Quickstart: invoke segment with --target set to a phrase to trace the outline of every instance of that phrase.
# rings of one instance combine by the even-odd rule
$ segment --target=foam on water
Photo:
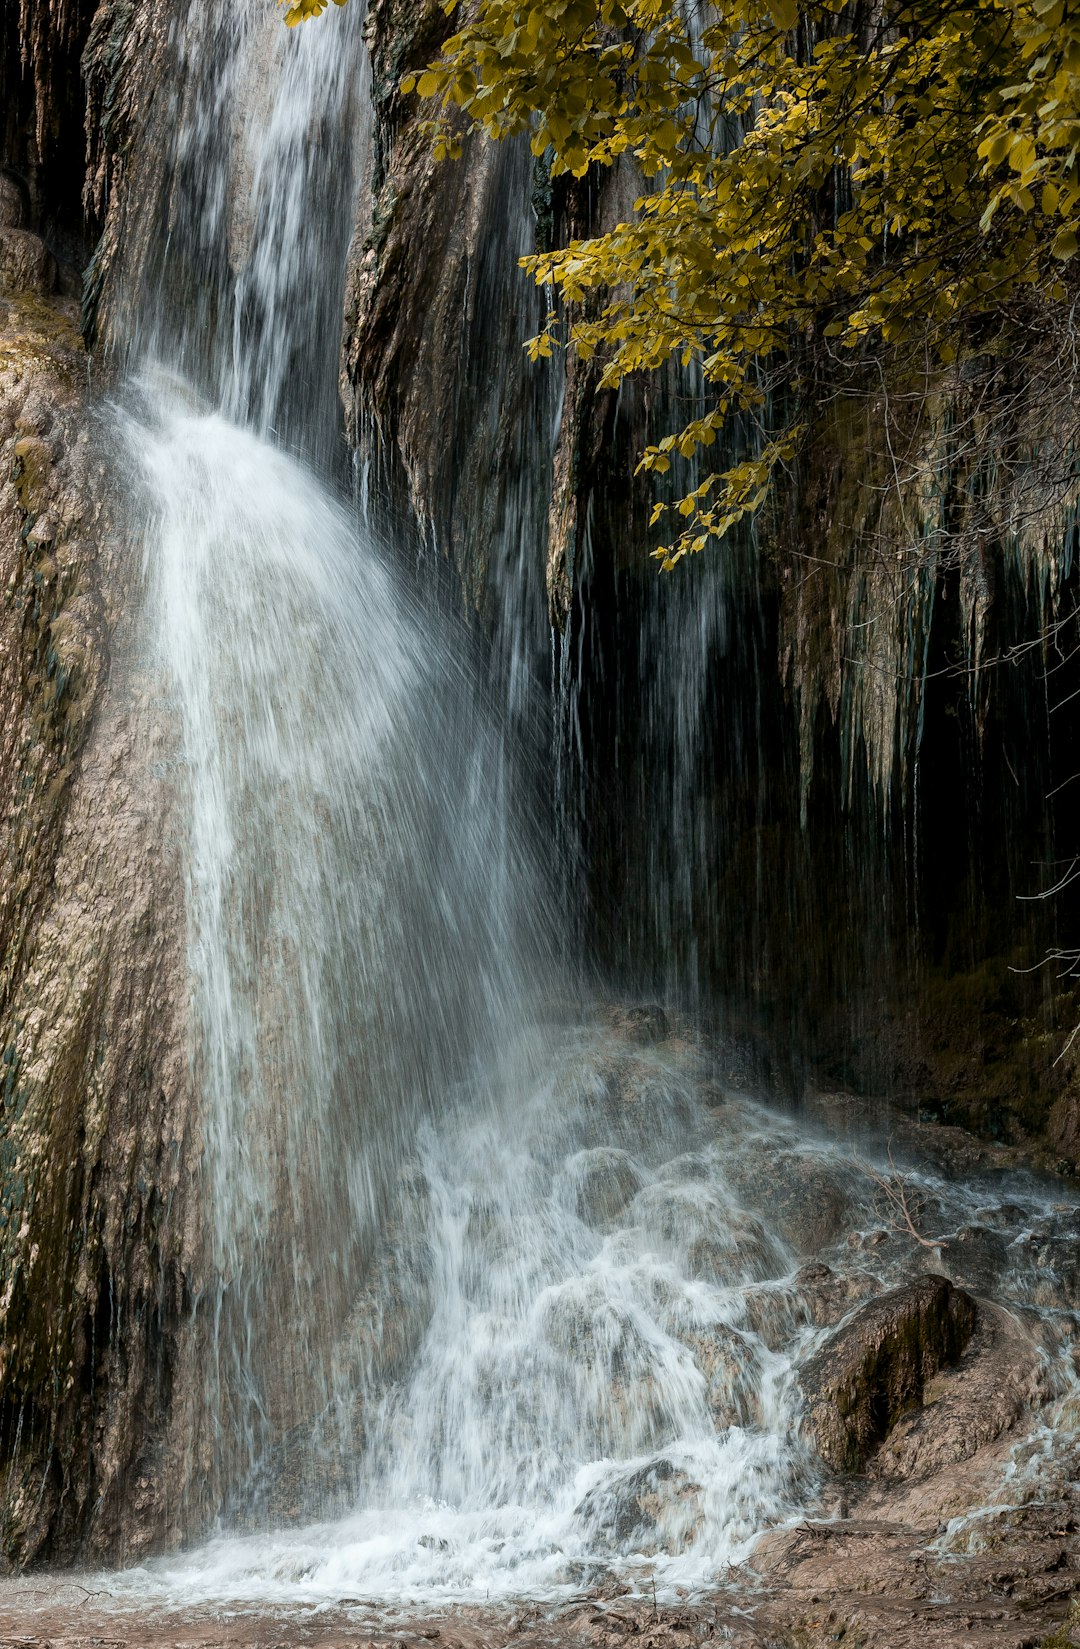
[[[469,1085],[447,1093],[444,1109],[427,1119],[402,1163],[373,1262],[381,1306],[369,1297],[341,1337],[338,1368],[350,1367],[355,1460],[345,1515],[285,1528],[299,1508],[277,1496],[254,1501],[263,1532],[234,1533],[108,1582],[126,1602],[430,1607],[450,1602],[557,1601],[610,1581],[670,1602],[718,1584],[763,1530],[818,1509],[819,1463],[799,1433],[798,1369],[828,1331],[813,1321],[814,1276],[799,1269],[812,1242],[854,1305],[868,1293],[928,1270],[994,1263],[997,1298],[1031,1302],[1030,1236],[1036,1237],[1047,1304],[1032,1313],[1032,1334],[1044,1347],[1047,1393],[1074,1382],[1068,1349],[1075,1278],[1047,1267],[1047,1252],[1072,1217],[1031,1184],[960,1185],[912,1169],[907,1175],[944,1245],[931,1258],[911,1236],[882,1227],[881,1173],[891,1173],[737,1095],[717,1091],[706,1052],[675,1038],[646,1051],[599,1027],[549,1046],[547,1069],[496,1096],[479,1115]],[[333,1477],[327,1413],[311,1416],[303,1456]],[[269,1450],[262,1487],[289,1476],[285,1452]],[[974,1256],[976,1230],[988,1246]]]

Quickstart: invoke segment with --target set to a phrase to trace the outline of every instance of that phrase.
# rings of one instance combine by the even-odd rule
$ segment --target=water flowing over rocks
[[[354,1408],[317,1414],[271,1449],[248,1489],[241,1534],[106,1581],[120,1636],[127,1610],[301,1605],[374,1590],[407,1611],[410,1598],[474,1591],[472,1607],[533,1594],[554,1642],[577,1633],[574,1598],[587,1589],[596,1609],[659,1631],[679,1630],[680,1598],[723,1580],[741,1601],[746,1643],[793,1642],[827,1589],[815,1551],[837,1564],[832,1628],[857,1617],[882,1634],[919,1615],[942,1644],[964,1641],[956,1622],[988,1606],[981,1544],[996,1515],[1030,1521],[1065,1494],[1074,1466],[1065,1415],[1073,1390],[1071,1317],[1030,1303],[1027,1232],[1064,1233],[1071,1213],[1013,1172],[1001,1152],[980,1181],[906,1172],[908,1189],[934,1205],[944,1258],[974,1221],[1008,1235],[993,1303],[973,1301],[928,1266],[937,1262],[913,1233],[880,1225],[888,1167],[725,1088],[721,1104],[708,1044],[673,1035],[641,1048],[603,1025],[560,1038],[552,1069],[517,1089],[512,1116],[479,1118],[459,1109],[434,1120],[387,1206],[365,1287],[340,1342]],[[776,1243],[739,1249],[765,1216],[732,1183],[765,1150],[842,1185],[851,1220],[813,1263]],[[640,1188],[596,1224],[573,1211],[584,1138],[605,1162],[633,1163]],[[1062,1587],[1039,1582],[1043,1537],[1006,1535],[996,1561],[1035,1610],[1054,1606]],[[656,1217],[673,1196],[717,1232],[722,1208],[732,1237],[722,1267],[695,1264],[695,1227]],[[1013,1644],[1019,1603],[998,1609],[984,1641]],[[469,1631],[503,1633],[506,1616],[479,1611]],[[618,1072],[616,1106],[597,1072]],[[316,1507],[341,1522],[304,1525]],[[268,1509],[280,1532],[263,1533]]]
[[[682,1551],[700,1530],[703,1519],[702,1488],[684,1471],[680,1471],[665,1459],[632,1472],[621,1482],[601,1492],[593,1490],[580,1504],[576,1513],[590,1529],[601,1550],[606,1546],[613,1552],[632,1550],[651,1557],[662,1551]]]
[[[5,20],[0,215],[0,1535],[4,1563],[126,1565],[122,1572],[0,1585],[0,1638],[44,1643],[239,1644],[651,1645],[1066,1645],[1076,1629],[1079,1278],[1075,1186],[1043,1175],[1077,1166],[1076,1057],[1061,1049],[1075,998],[1022,983],[1055,931],[1021,869],[1078,818],[1044,798],[1069,736],[1069,675],[1052,735],[1030,647],[996,698],[978,673],[991,641],[1007,654],[1034,615],[1071,613],[1072,502],[1040,459],[1022,482],[1039,506],[1005,556],[1025,594],[991,594],[976,538],[909,577],[888,554],[864,577],[862,537],[900,538],[877,493],[872,409],[819,431],[820,468],[791,531],[827,575],[790,581],[774,546],[653,581],[630,454],[694,387],[679,379],[602,392],[594,366],[531,368],[519,347],[545,306],[516,263],[557,230],[583,234],[632,210],[636,174],[555,184],[521,142],[436,168],[399,84],[451,27],[439,5],[369,0],[287,36],[271,7],[23,3]],[[1053,362],[1037,352],[1012,411],[1053,436]],[[980,492],[1002,545],[1016,496],[991,478]],[[908,703],[908,658],[922,647],[936,665],[925,703]],[[978,681],[939,685],[969,646]],[[936,423],[918,448],[923,470],[939,461]]]
[[[929,1276],[881,1295],[861,1306],[801,1370],[800,1381],[807,1403],[807,1420],[819,1453],[837,1471],[858,1472],[907,1410],[922,1403],[924,1388],[942,1366],[957,1362],[973,1333],[977,1317],[975,1302],[941,1277]]]

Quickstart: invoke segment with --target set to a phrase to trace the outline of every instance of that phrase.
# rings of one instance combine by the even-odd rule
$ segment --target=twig
[[[916,1220],[921,1213],[921,1208],[912,1206],[909,1179],[896,1169],[890,1147],[888,1157],[891,1173],[886,1176],[867,1163],[860,1164],[866,1174],[884,1194],[893,1212],[892,1230],[910,1237],[925,1249],[939,1250],[949,1246],[942,1238],[928,1238],[917,1227]]]

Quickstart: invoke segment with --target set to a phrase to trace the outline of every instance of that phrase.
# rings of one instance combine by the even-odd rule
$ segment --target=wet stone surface
[[[83,1583],[9,1582],[0,1587],[0,1649],[509,1649],[622,1649],[691,1649],[700,1644],[733,1645],[737,1649],[823,1649],[836,1643],[862,1649],[1071,1649],[1080,1643],[1076,1536],[1070,1511],[1059,1504],[1011,1532],[1012,1558],[988,1553],[961,1566],[928,1550],[921,1530],[885,1522],[807,1522],[767,1538],[759,1552],[756,1572],[731,1571],[725,1586],[709,1599],[661,1605],[610,1586],[583,1592],[557,1607],[524,1602],[498,1610],[462,1607],[388,1613],[358,1599],[322,1612],[299,1608],[219,1613],[202,1610],[120,1612],[89,1578]]]
[[[862,1305],[800,1370],[799,1380],[807,1405],[807,1422],[821,1457],[838,1471],[859,1472],[904,1415],[921,1405],[925,1387],[940,1368],[958,1361],[973,1334],[978,1315],[974,1301],[942,1277],[928,1276],[890,1291]]]
[[[1065,1649],[1079,1564],[1076,1444],[1080,1418],[1070,1256],[1075,1216],[1068,1193],[982,1154],[978,1174],[954,1140],[955,1167],[919,1168],[909,1124],[904,1162],[821,1116],[785,1117],[719,1084],[706,1047],[679,1029],[648,1043],[604,1025],[564,1036],[552,1065],[522,1066],[506,1116],[451,1097],[396,1174],[361,1289],[335,1332],[335,1401],[282,1436],[234,1507],[238,1535],[71,1588],[11,1581],[0,1599],[0,1643],[247,1645],[576,1645],[733,1643],[751,1649],[813,1649],[817,1644]],[[817,1212],[797,1222],[795,1196],[773,1198],[766,1166],[772,1160],[785,1187],[804,1183]]]
[[[127,1607],[336,1607],[343,1596],[376,1597],[397,1610],[454,1598],[475,1631],[506,1637],[506,1618],[467,1612],[531,1596],[554,1635],[673,1634],[681,1605],[723,1598],[733,1576],[761,1644],[836,1642],[842,1617],[804,1597],[802,1585],[861,1597],[855,1641],[903,1642],[900,1603],[867,1604],[896,1590],[925,1621],[946,1621],[948,1599],[988,1600],[982,1563],[988,1541],[1003,1566],[1029,1564],[1030,1532],[989,1521],[994,1507],[1026,1516],[1071,1490],[1077,1385],[1070,1253],[1075,1212],[1063,1187],[1026,1178],[982,1145],[975,1163],[958,1136],[920,1168],[915,1126],[905,1122],[903,1165],[856,1125],[858,1109],[836,1097],[793,1119],[723,1085],[707,1044],[651,1015],[563,1034],[552,1061],[520,1071],[506,1116],[451,1098],[398,1173],[366,1274],[338,1342],[334,1403],[293,1430],[262,1474],[288,1491],[236,1503],[244,1540],[223,1540],[107,1582]],[[1051,1603],[1032,1579],[1028,1604],[1056,1631]],[[828,1586],[817,1576],[823,1552],[838,1567]],[[574,1615],[583,1593],[605,1621]],[[964,1641],[950,1615],[940,1642]]]

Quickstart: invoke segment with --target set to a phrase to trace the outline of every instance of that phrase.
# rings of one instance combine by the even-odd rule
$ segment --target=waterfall
[[[891,1159],[864,1159],[726,1089],[680,1025],[616,1016],[562,1037],[527,1086],[520,1061],[506,1060],[494,1087],[457,1083],[404,1149],[367,1283],[340,1335],[338,1368],[342,1394],[352,1391],[358,1464],[348,1509],[309,1523],[296,1516],[297,1460],[331,1475],[340,1415],[328,1409],[292,1453],[288,1443],[267,1459],[277,1493],[256,1531],[224,1533],[182,1557],[164,1559],[108,1581],[120,1603],[407,1606],[574,1598],[606,1583],[669,1603],[706,1590],[749,1555],[762,1529],[805,1516],[820,1487],[820,1464],[799,1431],[798,1371],[823,1341],[823,1323],[926,1268],[917,1240],[881,1229],[880,1176],[896,1171]],[[1007,1303],[1017,1331],[1030,1335],[1047,1397],[1075,1390],[1071,1345],[1072,1211],[1020,1178],[953,1183],[936,1172],[910,1169],[906,1184],[949,1251],[951,1274]],[[1019,1439],[1002,1491],[1014,1505],[1038,1495],[1047,1460]],[[953,1538],[972,1539],[969,1520],[959,1519]]]
[[[503,748],[465,638],[395,585],[389,558],[333,492],[337,336],[349,225],[364,157],[367,109],[358,7],[321,28],[288,33],[272,10],[259,22],[195,10],[181,44],[171,226],[159,273],[165,285],[221,242],[191,306],[169,314],[143,297],[142,360],[117,419],[146,517],[145,560],[154,645],[177,720],[189,835],[186,848],[193,1070],[203,1101],[207,1263],[195,1307],[205,1341],[204,1434],[195,1443],[207,1510],[260,1504],[260,1474],[276,1441],[330,1406],[351,1409],[338,1377],[340,1327],[359,1297],[393,1173],[417,1128],[470,1070],[477,1099],[512,1045],[522,1073],[536,1004],[544,999],[550,899],[522,828],[511,823]],[[344,1482],[355,1474],[356,1438],[344,1420],[336,1452]]]
[[[338,320],[350,223],[367,162],[367,107],[359,6],[288,34],[275,13],[196,5],[178,33],[167,216],[144,266],[126,273],[139,319],[130,381],[115,412],[144,533],[149,649],[176,723],[175,781],[184,801],[192,1070],[202,1099],[205,1251],[192,1302],[200,1352],[188,1533],[210,1543],[110,1582],[119,1595],[239,1601],[563,1597],[608,1575],[668,1597],[713,1583],[767,1525],[801,1514],[817,1492],[820,1465],[799,1429],[798,1367],[822,1340],[804,1259],[825,1254],[848,1304],[922,1267],[921,1250],[906,1240],[875,1247],[875,1179],[850,1152],[746,1099],[690,1024],[658,1009],[593,1009],[566,1003],[554,874],[521,814],[517,749],[495,710],[464,627],[409,591],[392,554],[348,505],[336,399]],[[1054,1233],[1054,1207],[1031,1186],[961,1187],[922,1177],[943,1231],[975,1219]],[[722,642],[723,605],[714,592],[682,657],[695,677]],[[1001,1246],[998,1282],[1006,1298],[1031,1295],[1030,1251]],[[699,735],[705,700],[669,681],[684,716],[673,736],[684,763]],[[500,640],[516,690],[530,691],[514,623]],[[664,627],[665,657],[693,604],[693,584]],[[678,888],[663,918],[674,923],[693,901]],[[507,515],[521,522],[537,511],[531,494]],[[662,800],[662,829],[678,816],[676,793]],[[511,532],[505,562],[523,554]]]
[[[498,745],[473,695],[476,684],[450,643],[405,610],[376,551],[308,470],[220,415],[177,407],[174,389],[147,391],[155,421],[127,426],[154,509],[148,540],[160,649],[179,715],[190,822],[188,885],[196,1076],[204,1097],[206,1191],[212,1251],[212,1410],[215,1457],[254,1467],[271,1436],[332,1396],[322,1365],[358,1289],[388,1173],[424,1114],[437,1108],[463,1064],[492,1064],[502,1041],[528,1025],[523,903],[528,885],[503,819]]]

